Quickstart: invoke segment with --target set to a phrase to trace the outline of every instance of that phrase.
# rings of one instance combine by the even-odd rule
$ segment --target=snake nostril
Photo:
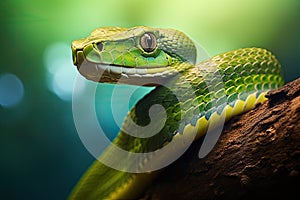
[[[103,45],[100,41],[98,44],[97,42],[97,47],[99,51],[102,51],[103,49]]]

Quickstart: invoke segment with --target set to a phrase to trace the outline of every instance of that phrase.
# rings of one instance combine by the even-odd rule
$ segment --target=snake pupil
[[[103,49],[103,45],[100,41],[98,44],[97,42],[97,47],[99,51],[102,51]]]
[[[141,36],[140,43],[141,46],[145,52],[153,52],[155,50],[156,46],[156,39],[154,34],[152,33],[145,33],[145,34]]]

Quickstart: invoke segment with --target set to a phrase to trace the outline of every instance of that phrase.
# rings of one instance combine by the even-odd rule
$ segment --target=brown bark
[[[202,141],[195,142],[181,158],[165,169],[162,173],[147,190],[142,199],[241,199],[268,198],[297,199],[300,197],[299,193],[300,179],[299,175],[300,167],[300,78],[281,88],[268,93],[269,100],[261,105],[257,105],[255,109],[242,115],[235,117],[227,123],[217,144],[211,152],[203,159],[198,158],[199,149]]]

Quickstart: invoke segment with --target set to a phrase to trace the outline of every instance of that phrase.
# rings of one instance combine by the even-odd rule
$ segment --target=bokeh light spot
[[[46,49],[44,53],[44,63],[47,70],[47,78],[48,76],[47,82],[48,88],[60,98],[66,101],[70,101],[72,97],[73,86],[74,80],[78,73],[72,62],[72,58],[70,45],[62,42],[58,42],[50,45]],[[82,88],[76,88],[76,90],[84,90],[84,85],[82,85]]]
[[[24,89],[22,81],[15,75],[9,73],[7,74],[0,75],[0,105],[4,107],[12,107],[16,105],[22,100],[24,93]]]

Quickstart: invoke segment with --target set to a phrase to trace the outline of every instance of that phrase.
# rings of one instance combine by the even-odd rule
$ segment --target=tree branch
[[[202,141],[196,141],[181,158],[165,169],[161,175],[156,180],[146,191],[142,199],[239,199],[272,198],[296,199],[299,195],[300,149],[300,78],[281,88],[268,93],[269,100],[261,105],[257,105],[255,109],[242,115],[235,117],[227,123],[225,128],[217,144],[212,151],[203,159],[198,158],[199,149]]]

